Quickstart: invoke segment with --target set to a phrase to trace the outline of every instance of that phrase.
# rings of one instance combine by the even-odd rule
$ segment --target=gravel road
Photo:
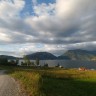
[[[0,70],[0,96],[25,96],[20,92],[20,88],[18,83],[11,77],[6,74],[5,75],[5,70]]]

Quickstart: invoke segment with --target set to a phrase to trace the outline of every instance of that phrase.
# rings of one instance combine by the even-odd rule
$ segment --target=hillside
[[[58,56],[57,59],[60,60],[68,60],[72,59],[68,56],[60,55],[62,56]]]
[[[41,60],[53,60],[57,59],[57,57],[50,53],[46,52],[37,52],[32,54],[26,55],[29,59],[35,60],[37,58]]]
[[[61,56],[61,57],[65,57],[66,56],[70,58],[72,60],[96,60],[93,58],[96,58],[96,51],[90,51],[78,49],[74,50],[69,50],[62,55]]]
[[[0,55],[0,58],[4,58],[11,59],[15,59],[19,57],[17,57],[5,55]]]

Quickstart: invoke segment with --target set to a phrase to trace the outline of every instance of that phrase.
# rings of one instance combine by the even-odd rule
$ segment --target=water
[[[47,63],[49,67],[54,67],[58,64],[64,67],[65,68],[75,68],[84,67],[90,69],[96,69],[96,61],[84,61],[70,60],[40,60],[40,65],[42,66]],[[24,60],[20,60],[19,61],[19,65],[20,65],[22,61],[24,62]],[[35,60],[30,60],[30,61],[35,63]]]

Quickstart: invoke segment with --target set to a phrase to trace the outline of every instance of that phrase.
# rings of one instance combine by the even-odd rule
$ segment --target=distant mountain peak
[[[54,55],[48,52],[37,52],[32,54],[26,55],[29,59],[31,59],[35,60],[37,58],[41,60],[54,60],[58,58]]]

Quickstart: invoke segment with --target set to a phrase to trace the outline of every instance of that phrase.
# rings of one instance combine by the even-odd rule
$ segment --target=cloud
[[[11,3],[13,2],[9,2],[9,0],[1,0],[0,3],[0,17],[3,18],[7,17],[5,18],[10,17],[14,18],[12,17],[17,15],[18,16],[20,11],[21,11],[24,6],[24,4],[25,4],[23,0],[12,0],[15,2]]]
[[[96,22],[96,11],[95,13],[96,7],[96,0],[56,0],[56,2],[52,3],[38,3],[38,1],[36,0],[32,0],[33,4],[33,11],[34,15],[26,16],[24,17],[26,18],[22,18],[22,10],[24,10],[25,5],[25,1],[23,0],[1,0],[0,3],[0,36],[2,36],[0,39],[0,44],[10,44],[23,45],[19,47],[18,48],[19,52],[21,52],[25,50],[26,48],[26,53],[29,53],[35,51],[46,51],[53,52],[55,55],[58,49],[58,53],[56,54],[62,53],[63,49],[65,51],[69,49],[74,49],[78,48],[94,50],[96,45],[95,41],[96,43],[96,26],[95,28]],[[40,47],[36,46],[40,44],[43,45]],[[8,49],[8,47],[10,46],[6,45]],[[62,46],[60,47],[57,46]],[[89,47],[92,46],[91,48]]]

